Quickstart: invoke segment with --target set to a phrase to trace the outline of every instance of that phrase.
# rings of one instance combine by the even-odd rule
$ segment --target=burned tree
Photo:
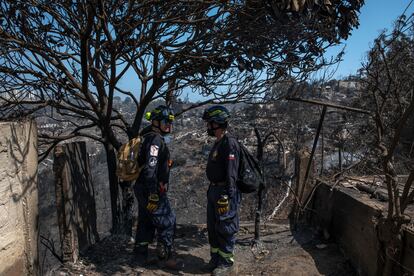
[[[320,1],[165,1],[58,1],[35,0],[30,2],[5,0],[0,3],[0,60],[1,116],[12,118],[36,113],[40,110],[57,121],[67,123],[67,127],[57,134],[43,133],[39,135],[47,147],[43,154],[47,155],[58,142],[78,137],[92,139],[103,144],[106,152],[110,182],[113,231],[118,230],[122,211],[118,196],[118,180],[115,174],[116,152],[124,138],[137,136],[146,107],[154,100],[171,97],[171,88],[176,97],[185,87],[206,97],[205,103],[213,101],[224,101],[231,102],[247,100],[260,95],[264,84],[293,74],[297,77],[305,77],[307,73],[329,63],[321,57],[327,46],[338,43],[340,39],[347,38],[351,30],[358,25],[357,13],[363,2],[346,0]],[[114,105],[114,97],[121,94],[130,97],[136,106],[134,117],[129,121]],[[137,88],[129,92],[121,83],[126,80],[135,82]]]
[[[279,111],[284,108],[278,109],[284,105],[276,102],[264,104],[252,104],[238,111],[232,121],[233,131],[244,144],[254,151],[257,160],[262,172],[262,178],[258,180],[258,189],[253,199],[256,203],[253,212],[255,224],[254,242],[258,247],[260,244],[260,228],[268,207],[275,208],[272,206],[268,206],[267,200],[269,189],[275,188],[279,189],[280,183],[285,176],[286,172],[285,155],[285,146],[283,142],[286,137],[285,125],[288,121],[287,118],[280,120]]]
[[[283,145],[279,138],[276,135],[274,131],[268,131],[263,135],[256,126],[254,129],[257,141],[257,158],[262,169],[262,173],[264,174],[264,170],[265,166],[264,161],[264,150],[265,148],[272,138],[278,142],[277,158],[278,162],[278,167],[276,168],[277,174],[271,176],[272,179],[276,179],[281,180],[285,173],[284,154],[284,150]],[[266,175],[262,175],[263,179],[260,181],[257,193],[257,207],[255,215],[255,232],[254,237],[255,243],[259,243],[260,239],[260,229],[264,207],[264,203],[266,196]]]
[[[384,175],[384,180],[388,193],[388,210],[385,217],[380,219],[378,226],[379,238],[382,245],[382,255],[379,263],[383,265],[382,275],[398,274],[398,262],[400,258],[402,241],[401,236],[403,225],[411,221],[404,213],[408,204],[414,197],[414,192],[411,188],[414,180],[414,166],[412,153],[407,149],[413,144],[414,140],[407,130],[411,128],[408,123],[413,120],[414,108],[414,81],[413,77],[414,69],[414,59],[412,54],[414,50],[414,38],[412,33],[413,21],[412,17],[407,18],[403,16],[396,23],[394,30],[390,33],[383,33],[375,41],[374,46],[369,53],[367,62],[362,69],[362,78],[367,93],[364,97],[364,107],[373,113],[371,124],[375,134],[371,142],[375,147],[373,153],[374,167]],[[403,192],[400,191],[397,174],[405,173],[409,175],[403,186]]]

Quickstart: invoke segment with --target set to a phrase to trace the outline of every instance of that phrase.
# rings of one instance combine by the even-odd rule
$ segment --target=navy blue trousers
[[[217,202],[223,194],[225,196],[226,186],[210,186],[207,193],[208,204],[207,202],[207,224],[209,244],[210,244],[211,256],[212,261],[216,263],[216,265],[232,265],[234,261],[234,257],[233,252],[236,240],[235,235],[239,229],[239,217],[238,212],[241,200],[241,195],[239,191],[236,191],[234,196],[229,199],[230,207],[228,212],[220,216],[217,211]]]
[[[138,202],[138,224],[136,234],[136,245],[144,245],[152,242],[157,231],[157,241],[162,243],[171,249],[173,242],[176,226],[176,216],[174,210],[172,209],[166,193],[160,195],[158,208],[152,213],[148,212],[146,208],[148,201],[149,192],[144,189],[141,185],[137,183],[134,188],[135,195]]]

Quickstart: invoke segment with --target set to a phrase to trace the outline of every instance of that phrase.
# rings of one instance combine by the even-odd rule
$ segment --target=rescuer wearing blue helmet
[[[227,275],[234,271],[234,256],[235,236],[239,229],[239,216],[238,212],[241,200],[241,195],[236,184],[238,173],[240,158],[240,148],[236,139],[227,133],[228,121],[230,114],[226,107],[220,105],[216,105],[205,109],[202,119],[206,122],[208,135],[217,138],[209,154],[206,172],[207,177],[210,183],[207,196],[207,224],[211,258],[206,268],[215,275]]]

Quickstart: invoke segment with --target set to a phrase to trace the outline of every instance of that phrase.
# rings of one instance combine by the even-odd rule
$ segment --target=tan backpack
[[[117,156],[117,168],[116,173],[119,179],[123,181],[133,181],[138,179],[142,166],[140,167],[138,163],[138,157],[140,145],[142,141],[142,137],[137,137],[128,141],[128,143],[122,145],[119,150]]]

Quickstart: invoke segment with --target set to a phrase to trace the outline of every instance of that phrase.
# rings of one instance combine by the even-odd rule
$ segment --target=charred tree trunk
[[[122,221],[120,229],[120,232],[131,237],[132,237],[133,217],[133,213],[134,195],[133,188],[134,182],[126,182],[120,181],[119,183],[122,190]]]
[[[338,164],[339,170],[341,173],[342,169],[342,145],[343,144],[339,145],[338,150]]]
[[[256,212],[255,217],[255,230],[254,239],[256,243],[260,241],[260,230],[261,218],[263,206],[263,198],[265,194],[265,186],[264,181],[260,181],[257,197],[258,197],[258,203]],[[262,140],[260,133],[257,128],[254,128],[258,144],[257,145],[257,157],[259,164],[263,172],[263,156],[264,140]],[[264,180],[264,176],[263,179]]]
[[[383,268],[382,275],[398,275],[398,267],[396,264],[401,260],[402,240],[402,232],[403,218],[401,214],[399,192],[396,172],[388,154],[385,150],[382,155],[386,155],[383,162],[383,170],[385,174],[385,180],[387,187],[389,199],[389,209],[387,217],[379,227],[380,235],[380,240],[382,243],[383,251],[382,249],[384,263]]]
[[[121,182],[116,174],[117,158],[117,151],[121,145],[111,128],[108,125],[107,130],[102,132],[106,135],[105,139],[106,143],[104,145],[106,151],[108,174],[110,191],[112,218],[112,227],[111,232],[114,234],[124,234],[132,236],[132,226],[133,210],[134,196],[132,187],[134,183],[132,182]],[[129,138],[136,137],[131,135]]]
[[[258,202],[256,214],[255,219],[255,236],[254,238],[257,243],[260,239],[260,233],[261,217],[262,213],[263,205],[264,200],[263,200],[265,193],[265,186],[263,182],[260,182],[258,193]]]
[[[111,200],[112,222],[112,227],[111,231],[113,234],[122,232],[122,211],[119,191],[119,187],[118,178],[116,174],[116,151],[114,147],[110,143],[106,143],[105,146],[107,160],[108,174],[109,178],[110,196]]]

